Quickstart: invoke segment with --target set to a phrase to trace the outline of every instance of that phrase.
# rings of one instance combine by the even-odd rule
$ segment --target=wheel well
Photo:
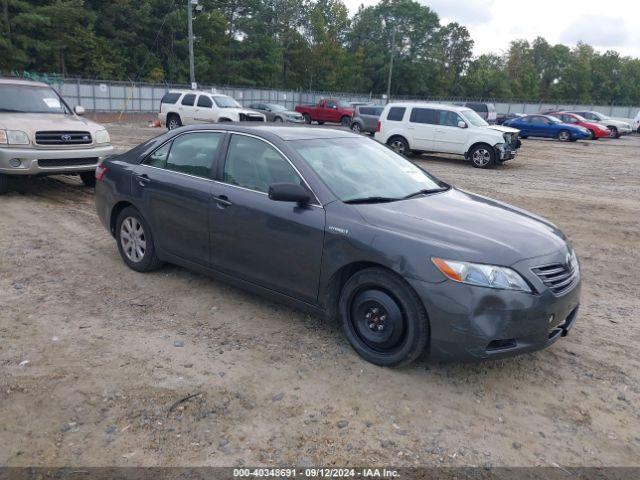
[[[361,261],[345,265],[333,274],[326,288],[324,296],[324,305],[327,318],[334,321],[338,320],[338,301],[342,288],[349,278],[359,271],[372,267],[384,269],[394,273],[396,273],[383,265],[373,262]]]
[[[485,146],[491,149],[492,152],[494,147],[485,142],[475,142],[477,143],[472,144],[465,153],[465,158],[467,158],[469,157],[469,153],[475,148],[481,146]]]
[[[226,118],[222,117],[224,118],[220,118],[219,117],[218,122],[231,122],[232,120],[228,118]]]
[[[111,234],[115,237],[116,227],[116,221],[120,212],[126,208],[133,205],[129,202],[125,201],[121,201],[116,204],[113,208],[111,212],[110,221],[110,230]]]

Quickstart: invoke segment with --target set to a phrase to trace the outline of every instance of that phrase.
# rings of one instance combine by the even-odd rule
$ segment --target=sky
[[[455,21],[467,27],[475,43],[474,48],[474,55],[486,53],[504,53],[513,39],[525,39],[531,41],[538,36],[544,37],[552,44],[560,43],[572,46],[581,41],[589,44],[599,51],[614,50],[625,56],[640,58],[640,0],[582,0],[578,1],[554,0],[417,0],[422,4],[428,6],[440,16],[442,24]],[[378,3],[378,0],[343,0],[349,9],[351,14],[355,13],[361,4],[368,6]]]

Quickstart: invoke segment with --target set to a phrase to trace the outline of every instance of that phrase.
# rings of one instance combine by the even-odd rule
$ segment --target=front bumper
[[[447,280],[436,284],[415,280],[409,281],[424,303],[430,323],[430,356],[435,359],[449,361],[472,361],[503,358],[546,348],[568,333],[575,322],[579,305],[581,284],[579,278],[570,291],[558,297],[547,289],[534,274],[519,267],[525,265],[527,270],[534,265],[541,265],[537,262],[525,262],[516,269],[526,277],[538,292],[533,294],[467,285]]]
[[[517,139],[517,143],[514,145],[510,145],[503,143],[495,145],[494,149],[496,153],[496,159],[501,162],[513,159],[517,156],[517,151],[520,147],[521,143],[520,139]]]
[[[0,148],[0,173],[10,175],[38,175],[75,173],[95,170],[97,164],[104,158],[114,153],[114,149],[110,144],[91,148],[65,149],[37,149],[6,147]],[[15,163],[19,159],[19,165],[12,167],[12,159]]]

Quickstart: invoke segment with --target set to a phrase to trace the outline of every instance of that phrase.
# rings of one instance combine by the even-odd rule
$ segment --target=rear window
[[[387,115],[387,120],[396,121],[402,121],[403,118],[405,113],[406,109],[405,107],[391,107]]]
[[[432,109],[424,108],[413,108],[411,112],[410,122],[415,123],[430,124],[434,124],[438,123],[438,111]]]
[[[171,104],[175,104],[182,94],[174,92],[169,92],[164,95],[161,100],[161,103]]]
[[[181,104],[184,105],[189,106],[193,106],[195,102],[196,95],[194,94],[186,94],[182,100]]]

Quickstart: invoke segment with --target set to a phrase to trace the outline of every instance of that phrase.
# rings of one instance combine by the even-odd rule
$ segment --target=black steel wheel
[[[339,305],[340,321],[346,337],[356,352],[369,362],[382,366],[401,366],[412,362],[422,354],[428,342],[429,332],[428,321],[422,303],[413,290],[402,278],[391,272],[380,268],[369,268],[356,273],[345,283],[340,296]]]

